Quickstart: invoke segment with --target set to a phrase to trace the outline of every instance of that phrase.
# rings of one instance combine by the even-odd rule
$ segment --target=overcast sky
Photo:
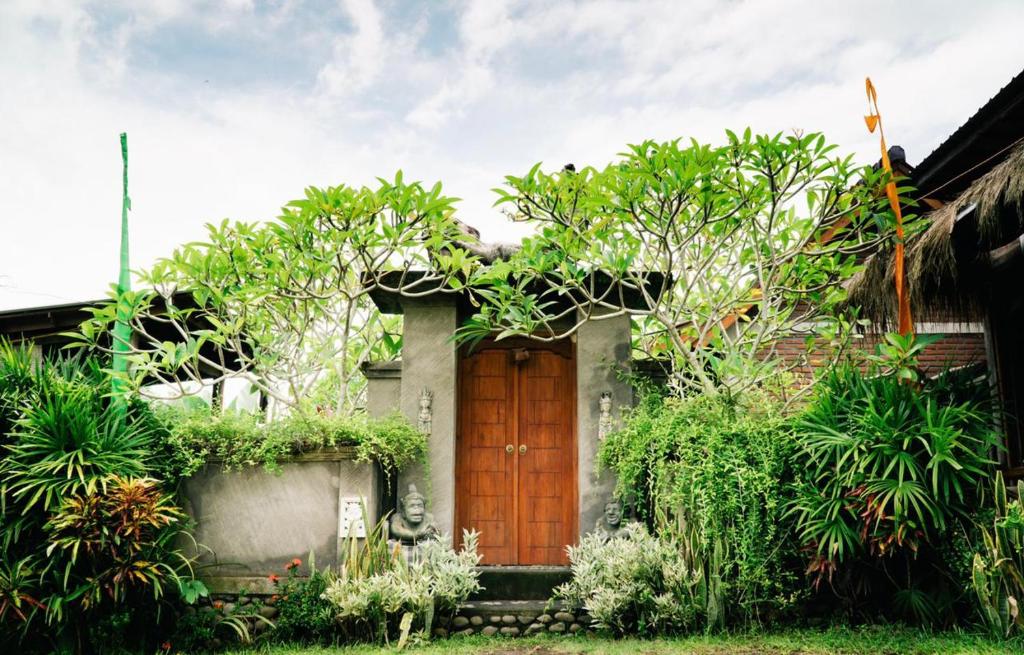
[[[130,133],[132,265],[142,268],[183,242],[203,237],[203,223],[222,219],[267,220],[308,185],[363,184],[402,168],[408,178],[442,182],[449,194],[462,198],[459,217],[480,228],[487,240],[514,240],[523,233],[492,208],[492,188],[540,160],[549,166],[605,164],[630,141],[684,137],[719,141],[724,129],[824,131],[831,140],[868,163],[878,158],[877,143],[863,127],[865,74],[877,85],[888,138],[905,147],[912,164],[923,158],[1024,66],[1024,2],[820,1],[621,2],[324,0],[212,1],[167,0],[83,2],[0,0],[0,309],[100,298],[116,277],[120,211],[119,131]]]

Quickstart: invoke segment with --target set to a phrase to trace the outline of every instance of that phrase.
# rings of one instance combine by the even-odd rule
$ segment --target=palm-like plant
[[[797,424],[802,456],[807,460],[809,476],[791,510],[795,514],[804,544],[814,547],[818,559],[830,563],[823,572],[854,554],[866,551],[870,556],[884,556],[903,547],[915,552],[922,542],[936,539],[954,517],[967,515],[987,469],[993,464],[987,454],[999,443],[982,408],[969,401],[941,403],[925,388],[906,383],[902,376],[866,373],[850,363],[834,370],[823,379],[816,399]]]
[[[8,452],[0,466],[0,476],[3,480],[3,495],[26,514],[37,508],[46,511],[56,510],[65,498],[82,493],[93,493],[113,475],[144,477],[150,454],[151,432],[145,424],[131,420],[120,407],[104,402],[94,387],[57,378],[46,384],[33,404],[24,408],[11,433],[13,443],[7,446]]]
[[[36,374],[38,367],[33,361],[31,350],[23,346],[15,346],[5,339],[0,338],[0,443],[4,443],[9,432],[24,402],[30,398],[37,379]]]

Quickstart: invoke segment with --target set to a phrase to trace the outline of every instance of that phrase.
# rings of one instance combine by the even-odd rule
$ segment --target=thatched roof
[[[912,307],[916,320],[928,319],[965,322],[977,319],[986,300],[989,283],[977,269],[978,257],[1020,235],[1024,222],[1024,143],[1016,143],[1002,162],[976,180],[955,200],[923,216],[929,227],[907,239],[906,249],[906,271]],[[847,283],[849,306],[860,308],[862,316],[887,326],[896,315],[892,250],[890,246],[867,258],[864,268]],[[954,226],[958,215],[973,204],[975,208],[976,224],[968,233],[968,244],[953,243]],[[971,255],[965,256],[964,244]]]

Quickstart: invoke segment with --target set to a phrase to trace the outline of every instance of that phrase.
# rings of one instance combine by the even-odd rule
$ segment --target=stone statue
[[[611,393],[606,391],[601,394],[599,405],[600,411],[598,427],[598,436],[600,440],[604,440],[612,431],[614,427],[611,413],[612,403]]]
[[[603,514],[596,524],[594,533],[601,535],[604,541],[614,538],[624,537],[628,537],[628,532],[624,530],[625,524],[630,521],[623,522],[624,512],[623,503],[616,499],[612,499],[605,503]]]
[[[418,429],[425,434],[430,434],[432,427],[432,394],[428,389],[423,389],[420,396],[419,403],[419,412],[417,417],[418,425]]]
[[[414,484],[410,484],[408,492],[399,500],[397,512],[390,517],[389,524],[389,539],[400,542],[404,545],[415,545],[419,542],[438,538],[439,533],[432,515],[426,511],[425,497],[418,492]]]

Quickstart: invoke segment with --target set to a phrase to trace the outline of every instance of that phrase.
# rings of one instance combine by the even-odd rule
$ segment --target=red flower
[[[269,581],[275,584],[277,584],[280,578],[277,574],[271,574],[267,577]]]
[[[294,558],[291,562],[287,563],[284,568],[289,571],[300,566],[302,562],[299,558]]]
[[[171,647],[171,643],[168,641],[162,642],[161,649],[165,651],[170,651]]]
[[[301,565],[301,559],[295,557],[292,561],[292,566],[297,567]]]
[[[223,607],[224,603],[224,602],[220,600],[217,600],[212,603],[213,607],[217,609],[221,609]]]

